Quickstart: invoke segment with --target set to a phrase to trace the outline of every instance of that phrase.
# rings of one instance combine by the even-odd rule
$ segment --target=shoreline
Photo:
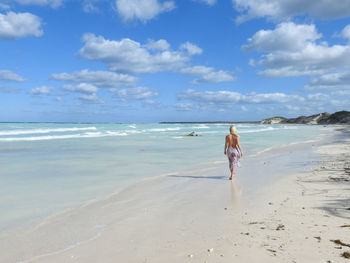
[[[276,197],[268,196],[269,203],[277,204],[282,195],[277,194],[282,187],[291,184],[295,178],[295,173],[282,178],[272,176],[257,195],[251,195],[248,189],[241,189],[243,172],[238,171],[236,185],[232,186],[226,178],[227,167],[209,167],[200,171],[189,171],[143,182],[122,191],[114,196],[98,202],[84,205],[69,215],[55,216],[32,231],[17,247],[25,248],[20,252],[15,254],[16,260],[11,255],[11,245],[16,247],[16,238],[6,244],[9,254],[5,257],[8,262],[67,262],[79,260],[83,262],[113,262],[117,261],[130,262],[172,262],[202,262],[210,259],[225,262],[234,259],[244,262],[263,262],[261,261],[247,260],[245,253],[251,254],[252,252],[268,262],[273,262],[275,256],[277,260],[279,255],[274,256],[272,252],[267,253],[265,248],[258,247],[251,249],[261,238],[254,228],[260,224],[253,222],[262,222],[261,214],[254,217],[254,211],[262,211],[264,215],[273,208],[278,211],[282,211],[272,205],[262,202],[262,197],[275,192]],[[253,199],[249,202],[242,195],[242,191]],[[290,156],[286,153],[279,161],[286,161]],[[37,246],[42,242],[46,242],[46,247]],[[275,234],[274,225],[269,231]],[[270,250],[278,251],[271,244]],[[290,151],[298,151],[297,145]],[[100,252],[96,255],[91,253],[96,250]],[[272,155],[270,162],[277,156]],[[68,218],[71,224],[66,224]],[[344,239],[345,244],[349,240]],[[272,219],[269,224],[273,225]],[[32,245],[27,245],[34,241]]]

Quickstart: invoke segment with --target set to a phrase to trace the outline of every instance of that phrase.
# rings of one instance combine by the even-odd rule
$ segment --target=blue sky
[[[184,1],[130,0],[0,0],[0,121],[107,122],[209,121],[233,121],[256,120],[278,115],[289,117],[350,109],[350,1],[253,0],[188,0]]]

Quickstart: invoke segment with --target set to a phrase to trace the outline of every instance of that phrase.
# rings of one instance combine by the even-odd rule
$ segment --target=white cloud
[[[111,89],[111,90],[116,96],[117,97],[124,100],[140,100],[152,98],[158,96],[158,92],[154,92],[148,88],[144,87],[135,87],[137,88],[119,89]]]
[[[235,78],[231,73],[225,71],[219,70],[221,71],[216,71],[210,72],[201,76],[201,77],[192,81],[193,84],[206,83],[212,83],[227,82],[231,82],[236,80],[236,76]]]
[[[211,67],[201,66],[193,66],[191,67],[182,68],[178,71],[181,73],[196,76],[198,76],[210,73],[214,71],[215,69]]]
[[[348,98],[349,101],[350,99],[350,90],[339,90],[331,92],[331,96],[336,96]]]
[[[159,102],[159,101],[152,100],[150,99],[146,99],[143,103],[144,106],[150,107],[158,109],[162,109],[167,108],[167,105],[163,105],[165,104]]]
[[[248,65],[252,66],[253,67],[257,66],[256,65],[256,63],[254,59],[249,59]]]
[[[192,0],[195,1],[204,3],[208,5],[212,5],[216,4],[217,0]]]
[[[180,47],[181,50],[186,50],[190,55],[201,54],[202,54],[203,50],[197,46],[189,42],[187,42],[183,44]]]
[[[266,104],[283,103],[293,101],[303,102],[305,100],[303,97],[296,95],[290,95],[282,93],[263,93],[259,94],[255,93],[243,94],[237,92],[227,91],[200,91],[189,89],[189,90],[182,92],[177,95],[177,98],[181,100],[190,100],[195,101],[201,103],[215,105],[227,105],[240,103],[257,104]]]
[[[90,71],[86,69],[82,69],[84,70],[74,72],[70,74],[69,73],[53,74],[51,75],[51,79],[62,81],[77,82],[83,82],[92,83],[99,87],[108,87],[127,86],[131,86],[135,84],[138,80],[137,78],[126,74],[119,74],[114,72],[104,71]]]
[[[342,72],[332,73],[321,75],[320,77],[314,78],[310,81],[310,83],[306,86],[305,87],[306,90],[333,90],[345,88],[350,88],[350,71],[346,71]]]
[[[344,28],[341,33],[341,36],[349,40],[350,40],[350,24],[345,27]]]
[[[35,95],[46,95],[50,94],[53,89],[52,87],[47,86],[44,86],[40,87],[34,88],[29,91],[30,94]]]
[[[75,86],[73,85],[64,85],[63,84],[62,89],[69,91],[75,92],[88,93],[96,93],[98,90],[99,89],[95,86],[91,84],[85,83],[80,83],[80,84]]]
[[[172,51],[168,50],[155,52],[150,53],[146,46],[141,45],[140,43],[127,38],[119,41],[109,40],[106,39],[101,36],[96,36],[92,34],[85,34],[83,38],[85,45],[80,49],[80,53],[85,59],[101,61],[107,64],[110,70],[115,71],[131,73],[151,73],[169,71],[178,69],[184,66],[185,64],[190,58],[189,54],[179,51]]]
[[[317,31],[314,25],[298,25],[290,22],[288,23],[282,23],[276,26],[275,30],[259,30],[252,38],[248,39],[248,44],[242,47],[247,50],[255,50],[263,53],[258,63],[266,69],[259,72],[259,74],[270,77],[300,76],[305,75],[321,74],[331,70],[350,65],[350,46],[346,45],[336,45],[330,46],[325,42],[318,43],[316,42],[321,36]]]
[[[0,70],[0,81],[8,81],[21,82],[25,81],[25,79],[19,75],[9,70]]]
[[[10,6],[6,4],[2,3],[0,3],[0,10],[5,10],[10,9]]]
[[[174,105],[175,109],[179,111],[192,111],[198,109],[198,106],[194,104],[190,103],[177,103],[175,104]]]
[[[285,105],[286,108],[290,111],[295,112],[300,110],[302,109],[298,106],[290,105]]]
[[[62,4],[63,0],[5,0],[5,2],[9,2],[12,3],[14,2],[23,5],[38,5],[43,6],[48,5],[54,8],[56,8],[60,6]]]
[[[245,106],[243,105],[239,108],[243,111],[248,111],[248,108]]]
[[[233,81],[235,78],[231,73],[220,70],[216,72],[214,68],[202,66],[188,66],[191,56],[202,53],[202,49],[188,41],[180,46],[180,51],[174,51],[170,50],[170,45],[167,41],[163,39],[156,41],[150,40],[144,45],[130,39],[123,39],[119,41],[108,40],[100,36],[96,36],[92,34],[86,34],[83,39],[85,44],[80,50],[80,54],[86,59],[102,61],[107,64],[110,70],[119,72],[134,73],[151,73],[171,71],[179,73],[193,75],[201,77],[193,81],[193,83],[212,83]]]
[[[327,94],[319,93],[315,93],[313,94],[309,94],[307,95],[307,99],[314,101],[321,101],[329,98],[329,95]]]
[[[19,93],[20,91],[20,89],[19,88],[9,87],[4,86],[0,86],[0,92],[8,93],[12,94],[15,93]]]
[[[350,16],[350,2],[341,0],[306,0],[308,1],[300,0],[232,0],[234,6],[238,12],[243,14],[235,20],[239,23],[252,19],[257,18],[265,17],[277,20],[292,18],[292,17],[305,14],[322,19],[334,19]]]
[[[116,0],[117,11],[124,21],[140,20],[145,23],[146,21],[155,18],[159,14],[165,12],[172,11],[175,7],[175,3],[172,1],[168,1],[160,2],[157,0]]]
[[[248,44],[243,46],[243,49],[250,51],[252,50],[269,52],[286,51],[298,51],[302,49],[307,45],[322,37],[322,35],[317,32],[315,25],[297,25],[291,22],[284,23],[278,24],[274,30],[261,30],[256,33],[252,37],[248,39]]]
[[[207,83],[229,82],[236,80],[236,78],[230,73],[225,71],[219,70],[220,71],[215,71],[215,69],[211,67],[201,66],[194,66],[192,67],[188,67],[180,69],[179,72],[185,74],[196,76],[201,76],[200,78],[196,79],[191,82],[192,84]]]
[[[83,11],[87,13],[91,13],[98,12],[99,10],[97,6],[96,7],[95,3],[101,1],[99,0],[84,0],[82,4],[83,10]]]
[[[17,39],[23,37],[30,36],[34,36],[39,37],[43,35],[43,32],[41,28],[41,19],[38,17],[30,13],[15,13],[11,11],[5,15],[0,13],[0,39]]]
[[[151,39],[150,38],[145,46],[148,50],[166,50],[170,49],[170,45],[166,40],[162,39],[155,41]]]
[[[94,93],[91,94],[85,94],[79,97],[79,99],[85,102],[90,103],[97,104],[101,104],[105,102]]]

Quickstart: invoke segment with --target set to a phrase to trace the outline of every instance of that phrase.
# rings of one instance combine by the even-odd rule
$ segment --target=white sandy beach
[[[227,163],[212,164],[179,174],[173,174],[141,182],[102,200],[93,201],[83,206],[48,219],[33,230],[9,237],[0,237],[1,252],[0,262],[172,262],[349,262],[341,254],[350,250],[350,230],[349,167],[350,147],[349,132],[337,137],[331,142],[308,143],[290,146],[268,152],[262,156],[249,157],[244,160],[233,184],[228,179]],[[253,172],[261,175],[271,173],[251,188],[242,188],[245,173]],[[344,245],[336,244],[330,240],[340,240]]]

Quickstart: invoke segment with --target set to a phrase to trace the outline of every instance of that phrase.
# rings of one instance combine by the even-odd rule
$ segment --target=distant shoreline
[[[199,122],[185,121],[181,121],[179,122],[159,122],[159,124],[238,124],[260,124],[260,121],[207,121]]]

